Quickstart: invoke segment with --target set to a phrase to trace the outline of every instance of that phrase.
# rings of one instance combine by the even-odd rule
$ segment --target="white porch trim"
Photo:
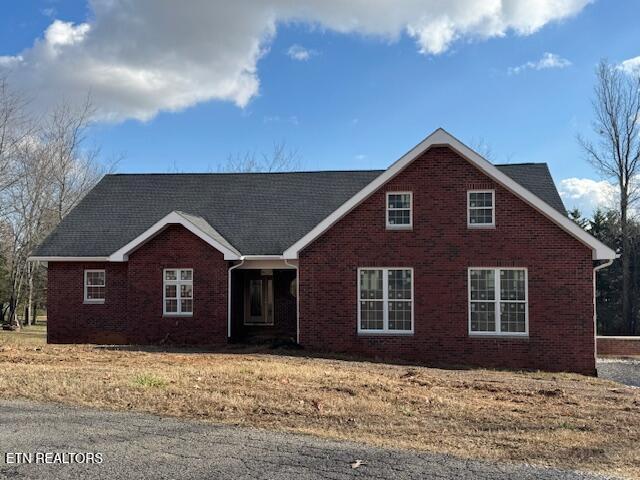
[[[225,260],[239,260],[241,256],[237,250],[202,218],[184,213],[179,211],[173,211],[157,222],[144,232],[108,257],[108,261],[113,262],[120,262],[127,261],[130,253],[149,240],[164,229],[171,224],[179,224],[197,236],[216,249],[223,253]]]

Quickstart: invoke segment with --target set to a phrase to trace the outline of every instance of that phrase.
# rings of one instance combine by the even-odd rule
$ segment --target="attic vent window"
[[[391,230],[398,229],[412,229],[412,192],[387,192],[386,199],[387,203],[386,208],[386,227]]]
[[[468,193],[468,227],[473,228],[491,227],[495,226],[495,190],[470,190]]]

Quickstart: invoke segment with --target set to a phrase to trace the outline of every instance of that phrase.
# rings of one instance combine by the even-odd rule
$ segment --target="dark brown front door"
[[[246,276],[245,280],[244,297],[244,325],[274,325],[273,298],[273,275],[271,270],[261,270]]]

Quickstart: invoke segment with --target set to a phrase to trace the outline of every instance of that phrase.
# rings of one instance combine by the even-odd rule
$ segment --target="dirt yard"
[[[640,390],[593,378],[567,374],[501,372],[488,370],[448,370],[379,364],[368,362],[303,357],[304,352],[231,350],[208,352],[117,351],[87,346],[54,346],[44,344],[44,327],[30,327],[21,333],[0,332],[0,398],[20,398],[43,402],[58,402],[106,409],[143,411],[161,414],[365,442],[377,445],[445,453],[460,457],[529,463],[585,470],[636,478],[640,478]]]

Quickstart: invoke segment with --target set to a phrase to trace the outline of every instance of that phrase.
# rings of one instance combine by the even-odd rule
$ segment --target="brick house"
[[[574,224],[567,216],[546,164],[492,164],[440,128],[384,171],[307,172],[262,174],[167,174],[107,175],[78,205],[36,251],[32,259],[48,263],[48,342],[53,343],[211,344],[285,338],[314,351],[343,352],[372,357],[430,363],[555,370],[595,374],[594,281],[597,270],[609,264],[617,254]]]

